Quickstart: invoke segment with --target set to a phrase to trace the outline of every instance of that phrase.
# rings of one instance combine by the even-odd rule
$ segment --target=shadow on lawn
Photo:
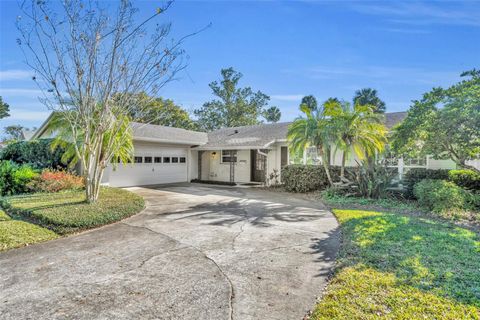
[[[394,214],[383,214],[371,212],[351,210],[338,210],[337,215],[342,224],[343,236],[343,247],[339,256],[339,268],[357,265],[364,265],[381,272],[393,273],[400,284],[411,286],[430,293],[454,299],[464,304],[480,307],[480,239],[479,235],[471,231],[449,224],[420,218]]]

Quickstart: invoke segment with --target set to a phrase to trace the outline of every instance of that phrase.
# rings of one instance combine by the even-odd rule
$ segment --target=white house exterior
[[[188,182],[192,180],[238,183],[268,183],[281,182],[281,167],[292,163],[286,137],[289,123],[263,124],[221,129],[206,133],[149,124],[132,123],[134,151],[134,162],[129,164],[109,165],[105,172],[103,183],[111,186],[120,187],[163,184],[182,182]],[[400,180],[408,169],[418,167],[433,169],[453,169],[457,167],[452,160],[436,160],[430,157],[423,159],[416,159],[405,161],[401,159],[392,159],[391,166],[398,168]],[[386,124],[389,129],[404,119],[407,112],[386,113]],[[304,163],[320,164],[321,162],[315,154],[310,154],[307,150],[303,159]],[[45,131],[50,118],[33,134],[32,139],[45,138]],[[341,165],[341,152],[331,152],[330,164]],[[353,157],[346,161],[346,166],[357,166],[357,160]]]

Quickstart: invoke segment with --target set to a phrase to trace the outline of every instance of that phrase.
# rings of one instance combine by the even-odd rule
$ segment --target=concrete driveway
[[[314,306],[317,296],[321,294],[339,246],[339,236],[336,219],[322,205],[288,194],[260,190],[185,184],[157,188],[131,188],[146,199],[147,207],[142,213],[121,222],[74,236],[10,251],[0,254],[0,319],[242,319],[302,319],[306,312]]]

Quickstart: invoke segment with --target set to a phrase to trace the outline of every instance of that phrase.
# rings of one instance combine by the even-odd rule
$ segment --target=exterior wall
[[[449,159],[447,160],[436,160],[432,158],[429,156],[427,156],[426,167],[428,169],[456,169],[456,167],[457,167],[455,162]]]
[[[188,172],[188,181],[190,181],[193,179],[197,179],[198,177],[198,151],[192,150],[190,149],[188,150],[189,156],[187,156]]]
[[[230,181],[230,163],[221,163],[221,150],[215,151],[205,151],[202,160],[202,179],[216,181]],[[244,182],[242,183],[250,182],[251,174],[251,169],[250,150],[237,150],[237,162],[235,165],[235,176],[234,178],[235,182]]]
[[[275,171],[273,170],[277,170],[278,177],[278,181],[281,182],[281,147],[288,147],[288,143],[275,143],[269,151],[267,157],[266,176],[267,174],[267,184],[269,184],[274,182],[276,181],[269,181],[269,176]],[[290,163],[290,159],[286,159],[288,164]],[[287,152],[287,154],[288,158],[290,158],[289,152]]]
[[[466,164],[474,167],[479,170],[480,170],[480,159],[475,159],[477,160],[472,160],[466,161]]]

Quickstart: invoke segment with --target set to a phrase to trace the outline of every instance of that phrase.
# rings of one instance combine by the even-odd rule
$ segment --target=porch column
[[[235,167],[236,163],[235,160],[237,160],[237,150],[231,150],[230,153],[230,182],[233,183],[235,182]]]
[[[198,164],[198,170],[197,168],[198,176],[198,180],[202,180],[202,161],[203,151],[198,151],[198,156],[197,154],[198,160],[197,158]]]

